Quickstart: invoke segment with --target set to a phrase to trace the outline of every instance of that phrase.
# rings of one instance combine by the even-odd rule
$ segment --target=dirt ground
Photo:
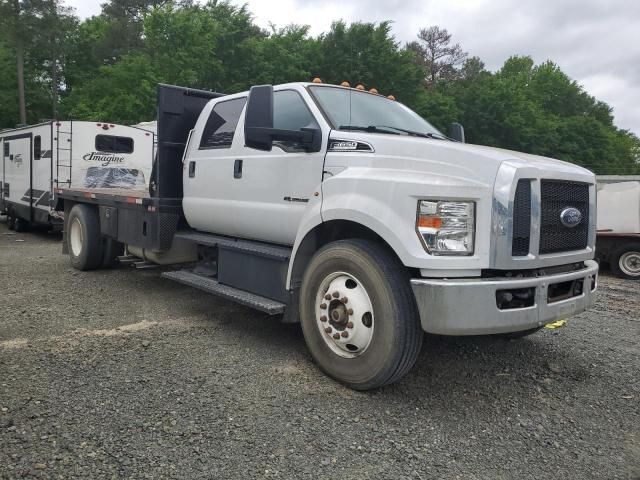
[[[0,478],[162,478],[195,479],[203,478],[478,479],[562,478],[567,479],[640,479],[640,283],[601,276],[597,307],[570,320],[565,328],[548,330],[515,342],[491,337],[454,338],[427,336],[417,366],[401,383],[363,394],[346,389],[323,375],[311,361],[298,325],[285,325],[270,317],[160,278],[158,270],[136,271],[125,265],[110,271],[80,272],[71,269],[57,236],[44,233],[14,234],[0,221]]]

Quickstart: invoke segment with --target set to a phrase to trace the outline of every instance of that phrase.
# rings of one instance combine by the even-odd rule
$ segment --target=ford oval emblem
[[[563,210],[560,214],[560,220],[562,224],[566,227],[570,228],[575,227],[581,223],[582,219],[582,213],[577,209],[572,207],[568,207]]]

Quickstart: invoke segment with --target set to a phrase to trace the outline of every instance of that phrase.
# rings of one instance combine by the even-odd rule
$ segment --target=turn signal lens
[[[433,228],[438,229],[442,227],[442,218],[434,216],[424,216],[420,215],[418,221],[418,228]]]

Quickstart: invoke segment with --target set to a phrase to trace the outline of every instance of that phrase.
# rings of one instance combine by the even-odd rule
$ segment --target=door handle
[[[195,168],[196,164],[195,161],[190,161],[189,164],[189,177],[191,178],[195,177]]]
[[[238,179],[242,177],[243,161],[242,159],[236,159],[234,163],[234,178]]]

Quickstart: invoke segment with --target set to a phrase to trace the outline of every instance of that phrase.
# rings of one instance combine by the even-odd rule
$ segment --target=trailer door
[[[32,133],[21,134],[4,137],[4,144],[3,149],[5,178],[4,190],[6,206],[14,211],[16,216],[28,221],[33,221],[32,214],[32,205],[33,201],[32,194]]]

